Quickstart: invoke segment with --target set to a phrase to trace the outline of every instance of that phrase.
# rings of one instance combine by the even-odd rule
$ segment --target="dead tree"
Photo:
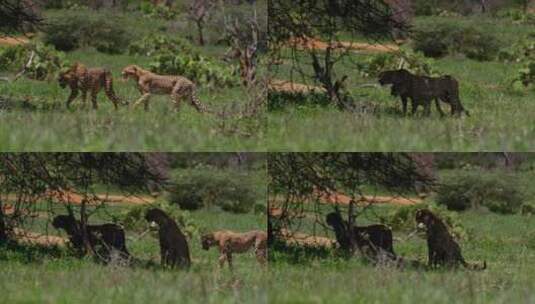
[[[254,20],[250,22],[250,36],[240,28],[237,18],[231,25],[227,25],[226,30],[229,36],[231,47],[230,52],[228,52],[226,58],[239,59],[240,75],[244,86],[249,87],[255,84],[256,76],[258,36],[259,31],[257,22]]]
[[[206,19],[207,19],[209,14],[209,10],[212,8],[213,4],[211,0],[193,0],[190,6],[189,11],[189,15],[191,19],[195,22],[197,28],[198,34],[198,41],[199,45],[203,46],[205,42],[204,40],[204,36],[203,32]]]

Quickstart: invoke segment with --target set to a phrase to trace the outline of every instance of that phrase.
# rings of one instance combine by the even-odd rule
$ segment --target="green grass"
[[[461,303],[529,303],[535,300],[534,266],[532,261],[535,257],[535,222],[529,217],[514,215],[507,216],[470,211],[460,214],[461,222],[470,233],[469,239],[459,242],[465,259],[470,262],[486,261],[488,266],[486,271],[472,271],[461,269],[454,271],[420,271],[408,268],[404,270],[388,268],[377,268],[356,258],[348,260],[333,256],[304,259],[297,263],[284,253],[270,251],[270,275],[268,285],[270,303]],[[395,232],[394,248],[397,254],[412,259],[427,261],[427,249],[425,239],[416,236],[406,240],[407,234],[402,232]]]
[[[296,106],[290,104],[279,110],[269,111],[268,120],[267,145],[274,151],[494,151],[531,151],[535,146],[535,127],[532,122],[532,113],[535,109],[535,92],[527,91],[523,94],[513,93],[508,89],[508,85],[518,72],[519,64],[507,64],[496,61],[480,62],[457,56],[450,56],[435,61],[434,67],[443,74],[453,75],[460,83],[460,97],[463,105],[470,111],[471,117],[441,119],[433,105],[431,118],[422,117],[421,112],[415,117],[401,115],[401,102],[390,95],[390,88],[357,87],[361,84],[377,83],[377,78],[361,78],[354,64],[368,56],[363,54],[352,54],[335,65],[336,75],[349,75],[346,87],[356,102],[370,105],[374,109],[373,113],[354,113],[341,111],[333,106],[316,106],[308,104]],[[435,17],[422,17],[415,20],[416,26],[428,27],[437,22],[445,22],[471,24],[484,31],[495,31],[504,47],[526,36],[532,29],[525,25],[515,25],[502,20],[479,17],[447,19]],[[290,79],[291,71],[290,62],[286,61],[275,71],[274,78]],[[294,72],[294,81],[303,82]],[[449,112],[448,106],[443,103],[442,108]],[[300,54],[301,59],[309,60],[304,54]]]
[[[108,267],[96,264],[89,259],[78,260],[70,256],[65,251],[28,249],[4,250],[0,251],[0,265],[3,275],[0,281],[0,290],[4,291],[0,296],[0,302],[5,303],[147,303],[156,301],[160,303],[231,303],[242,302],[267,303],[267,291],[265,287],[267,272],[259,267],[252,252],[234,256],[234,275],[226,267],[222,270],[217,266],[218,251],[214,248],[209,251],[203,251],[197,236],[189,240],[190,249],[193,266],[189,271],[164,270],[156,266],[159,262],[159,250],[158,239],[149,235],[139,239],[137,233],[127,230],[127,246],[132,256],[142,261],[140,266],[132,267]],[[265,229],[265,216],[252,214],[238,215],[217,211],[197,211],[190,214],[196,224],[206,230],[227,229],[241,231],[256,229]],[[42,219],[33,223],[35,231],[44,230],[46,222]],[[116,207],[110,211],[115,213],[125,209]],[[49,232],[55,234],[59,232],[49,227]],[[142,266],[150,262],[150,266]]]
[[[0,143],[3,151],[261,151],[265,150],[264,128],[249,130],[250,124],[245,120],[232,117],[225,119],[223,128],[223,120],[212,114],[199,114],[186,102],[182,103],[180,112],[175,111],[169,97],[156,95],[151,98],[150,111],[145,113],[142,105],[134,109],[122,107],[117,112],[102,91],[98,98],[99,110],[95,111],[91,109],[89,95],[88,102],[84,107],[79,96],[74,102],[71,110],[66,110],[65,103],[70,92],[70,89],[61,89],[56,81],[33,81],[23,77],[14,82],[0,82],[0,100],[12,100],[16,104],[12,110],[1,110]],[[114,77],[114,89],[120,98],[133,102],[141,97],[133,80],[126,82],[121,79],[120,72],[127,64],[135,64],[145,67],[154,59],[145,56],[115,55],[100,53],[91,48],[67,52],[67,59],[72,62],[78,61],[90,67],[105,67],[111,70]],[[182,31],[181,27],[187,28],[187,20],[185,15],[180,15],[177,21],[168,21],[141,17],[138,12],[113,13],[122,23],[126,24],[135,38],[159,34],[187,37],[190,31]],[[235,105],[242,106],[248,102],[247,91],[241,86],[230,88],[212,88],[199,86],[198,97],[211,110],[217,112],[231,108]],[[199,49],[203,54],[219,60],[228,49],[225,45],[209,44]],[[45,15],[52,20],[66,12],[62,10],[45,11]],[[231,125],[236,125],[247,132],[228,132]],[[182,26],[174,31],[168,30],[168,26],[174,22]],[[215,36],[214,30],[208,25],[207,37]],[[27,100],[32,107],[18,106]],[[2,76],[13,76],[17,71]],[[265,125],[265,121],[261,121],[259,125]],[[243,5],[242,10],[249,7]],[[218,38],[222,34],[219,29]],[[246,137],[242,133],[250,133]],[[41,39],[39,35],[34,39]]]

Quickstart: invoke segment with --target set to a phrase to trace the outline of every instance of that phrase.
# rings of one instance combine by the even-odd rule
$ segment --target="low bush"
[[[23,67],[26,66],[24,74],[27,78],[38,80],[48,80],[54,78],[60,70],[69,64],[65,58],[65,54],[56,50],[52,46],[47,46],[41,43],[34,43],[36,44],[21,45],[0,49],[0,70],[9,71],[17,71],[22,70]]]
[[[136,206],[129,209],[118,216],[114,221],[119,223],[125,227],[125,229],[140,232],[146,231],[150,225],[144,218],[147,211],[152,208],[160,208],[176,221],[183,233],[185,233],[190,239],[199,234],[199,228],[192,219],[188,211],[181,210],[175,206],[170,205],[168,202],[161,200],[153,204]]]
[[[455,24],[444,23],[437,25],[430,29],[421,29],[415,32],[413,37],[414,43],[414,50],[422,52],[425,56],[437,58],[445,56],[449,54],[462,54],[471,59],[482,61],[488,61],[494,59],[497,55],[500,43],[496,36],[481,31],[471,26],[460,27]]]
[[[238,68],[233,65],[223,64],[217,61],[202,55],[199,50],[188,41],[180,38],[171,38],[161,35],[145,37],[142,41],[131,43],[128,49],[130,54],[134,54],[146,56],[150,56],[153,60],[149,65],[150,70],[156,73],[162,74],[181,75],[190,79],[199,84],[216,87],[231,87],[239,85]]]
[[[431,210],[436,215],[448,226],[451,233],[458,239],[467,239],[468,235],[467,232],[462,225],[457,213],[449,211],[442,207],[433,205],[421,204],[402,206],[391,211],[387,215],[381,219],[382,223],[389,226],[394,230],[410,231],[414,231],[416,228],[415,215],[417,210],[424,208]]]
[[[128,48],[128,54],[133,55],[152,56],[158,53],[165,52],[186,54],[190,56],[195,56],[200,55],[200,51],[187,40],[179,37],[173,37],[173,38],[163,35],[150,35],[138,40],[136,40],[131,43]]]
[[[381,53],[372,55],[357,63],[357,68],[363,77],[377,77],[380,72],[388,70],[396,70],[402,67],[410,71],[415,74],[422,75],[439,75],[438,71],[434,67],[434,63],[432,59],[425,58],[421,53],[417,53],[409,50],[401,50],[400,52],[394,53]]]
[[[491,212],[502,213],[516,213],[525,200],[515,177],[503,172],[483,172],[478,170],[468,171],[462,171],[458,171],[453,175],[445,177],[437,191],[437,203],[445,206],[451,210],[462,211],[472,208],[487,207]]]
[[[232,169],[222,170],[214,170],[210,167],[200,166],[191,170],[181,170],[177,171],[174,177],[175,185],[168,191],[167,198],[170,203],[175,204],[186,210],[192,210],[217,207],[225,211],[236,213],[246,213],[251,211],[255,204],[257,197],[254,185],[247,171],[231,170]]]
[[[98,15],[86,13],[82,12],[67,13],[60,19],[54,20],[46,27],[43,41],[47,44],[51,44],[57,49],[63,51],[71,51],[77,48],[84,47],[94,47],[100,52],[112,54],[123,53],[126,49],[131,38],[123,24],[118,21],[117,18],[111,18],[107,15]]]

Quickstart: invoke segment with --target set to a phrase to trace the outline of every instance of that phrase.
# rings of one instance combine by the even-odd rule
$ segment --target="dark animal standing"
[[[486,261],[482,265],[468,264],[464,259],[461,253],[461,249],[449,233],[445,224],[436,216],[430,211],[426,209],[421,209],[416,212],[416,221],[419,228],[426,228],[429,261],[427,265],[431,268],[439,266],[456,267],[460,264],[467,268],[477,270],[481,270],[486,268]]]
[[[187,268],[190,266],[191,262],[188,244],[186,238],[177,225],[175,221],[171,218],[163,211],[156,208],[154,208],[147,211],[145,218],[150,223],[155,222],[159,228],[159,237],[162,266],[168,266],[172,268],[176,266],[183,268]]]
[[[426,116],[430,114],[431,103],[434,98],[436,106],[441,116],[444,116],[444,113],[440,107],[439,100],[450,104],[452,116],[456,114],[460,115],[464,112],[468,116],[470,116],[469,112],[465,110],[461,103],[459,96],[459,86],[457,81],[452,77],[448,75],[439,77],[430,77],[414,75],[403,69],[398,70],[382,72],[379,76],[379,84],[384,85],[392,84],[391,95],[401,97],[403,109],[403,113],[406,114],[407,108],[407,102],[410,97],[412,105],[412,115],[416,112],[418,106],[423,105]]]
[[[393,242],[392,231],[387,226],[378,224],[379,225],[361,226],[353,226],[354,244],[361,249],[368,247],[371,252],[372,257],[375,258],[380,253],[387,253],[387,256],[392,259],[396,257],[393,248]],[[349,230],[348,222],[343,220],[339,213],[333,212],[326,215],[326,222],[334,229],[337,241],[342,249],[349,249],[350,245]]]
[[[100,225],[86,225],[88,240],[90,245],[104,262],[109,262],[113,252],[118,252],[121,258],[128,259],[130,255],[125,246],[125,235],[124,231],[120,226],[113,224],[104,224]],[[59,215],[54,218],[52,224],[56,229],[60,228],[65,230],[69,236],[69,239],[73,247],[77,250],[79,254],[84,254],[85,252],[81,229],[81,223],[71,216],[67,215]]]

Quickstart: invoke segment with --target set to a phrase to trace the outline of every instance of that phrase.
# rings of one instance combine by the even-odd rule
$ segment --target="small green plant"
[[[175,9],[171,7],[164,5],[155,5],[149,2],[141,2],[138,9],[142,12],[144,17],[149,18],[161,18],[166,20],[170,20],[174,19],[178,16],[179,12]]]
[[[380,72],[388,70],[395,70],[401,68],[406,69],[418,75],[437,75],[439,74],[434,67],[434,60],[426,58],[420,53],[407,50],[401,50],[400,52],[394,53],[382,53],[370,56],[364,60],[357,63],[357,68],[363,77],[376,77]]]
[[[173,38],[163,35],[149,35],[140,40],[131,43],[128,48],[128,53],[131,55],[135,55],[152,56],[159,53],[165,52],[186,54],[190,56],[195,56],[200,55],[200,51],[187,40],[179,37],[173,37]]]
[[[157,208],[161,209],[177,222],[181,229],[190,239],[199,234],[199,227],[196,225],[188,211],[180,209],[163,200],[160,200],[153,204],[136,206],[131,208],[124,212],[117,218],[117,221],[123,225],[125,229],[138,232],[142,232],[148,229],[149,225],[144,217],[147,211],[152,208]]]
[[[65,58],[65,54],[54,49],[53,47],[45,45],[42,43],[34,43],[36,44],[21,45],[9,47],[4,49],[0,49],[0,70],[15,71],[22,70],[24,66],[24,75],[30,79],[43,80],[54,78],[60,70],[69,64]]]
[[[450,232],[458,239],[465,239],[469,236],[461,223],[457,213],[447,210],[443,207],[434,205],[420,204],[415,204],[417,205],[402,206],[388,213],[382,220],[383,224],[387,225],[394,230],[413,231],[416,229],[415,215],[418,209],[426,208],[430,210],[441,219],[450,228]]]
[[[144,37],[141,41],[130,44],[128,50],[130,54],[148,56],[154,59],[149,65],[151,71],[162,74],[182,75],[198,83],[215,87],[231,87],[239,85],[238,68],[233,65],[224,65],[210,58],[201,55],[200,51],[187,40],[179,38],[172,38],[162,35]]]
[[[165,52],[154,56],[154,60],[149,65],[150,69],[155,72],[161,74],[182,75],[198,83],[213,87],[231,87],[239,85],[239,79],[237,76],[237,69],[233,66],[228,67],[220,64],[209,58],[199,55],[195,56],[191,56],[184,54],[173,54]]]

